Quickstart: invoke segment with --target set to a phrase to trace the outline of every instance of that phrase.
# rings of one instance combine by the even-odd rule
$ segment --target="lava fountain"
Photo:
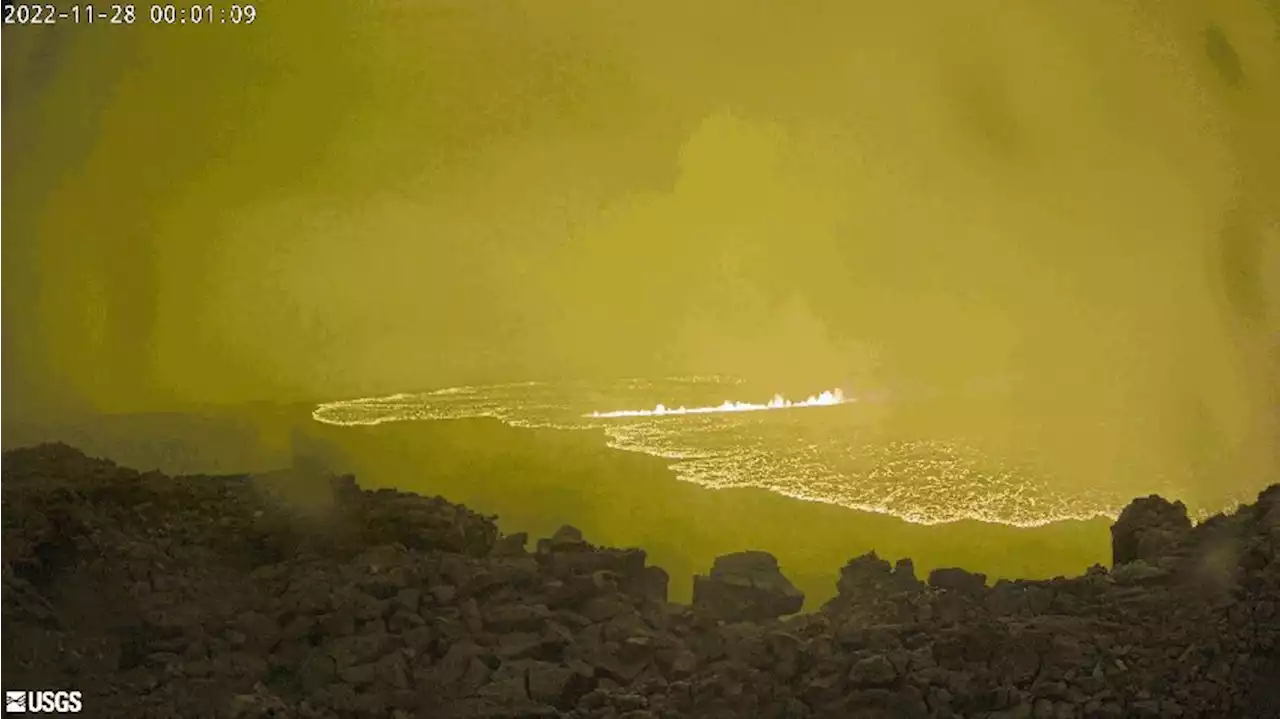
[[[583,416],[594,418],[652,417],[760,411],[830,406],[838,405],[853,401],[845,397],[841,389],[838,388],[813,395],[801,401],[786,400],[781,394],[775,394],[772,399],[765,403],[756,403],[729,401],[717,406],[667,408],[664,404],[657,404],[653,409],[641,410],[622,410],[603,412],[593,412]]]

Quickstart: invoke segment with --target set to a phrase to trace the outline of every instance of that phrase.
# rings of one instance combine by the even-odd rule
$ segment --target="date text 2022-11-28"
[[[3,25],[44,26],[63,24],[115,26],[141,24],[170,25],[251,25],[259,18],[256,6],[249,4],[134,4],[130,3],[61,5],[55,4],[5,3],[3,7]]]

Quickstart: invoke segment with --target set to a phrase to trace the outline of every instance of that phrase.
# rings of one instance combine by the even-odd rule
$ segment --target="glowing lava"
[[[840,405],[852,400],[846,399],[841,389],[837,388],[832,390],[823,392],[816,396],[812,395],[802,401],[793,402],[776,393],[769,402],[763,404],[727,401],[718,406],[669,408],[660,403],[650,410],[622,410],[606,412],[594,412],[583,416],[595,418],[649,417],[757,411]]]

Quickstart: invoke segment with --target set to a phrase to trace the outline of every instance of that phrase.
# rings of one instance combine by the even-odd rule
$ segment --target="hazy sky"
[[[1280,13],[1274,0],[971,2],[506,2],[374,0],[370,2],[263,3],[252,27],[4,28],[4,407],[9,416],[84,407],[128,411],[199,402],[336,397],[480,381],[683,372],[732,372],[784,388],[923,386],[1018,379],[1034,391],[1010,400],[1014,415],[1177,417],[1175,430],[1264,444],[1271,438],[1280,268]]]

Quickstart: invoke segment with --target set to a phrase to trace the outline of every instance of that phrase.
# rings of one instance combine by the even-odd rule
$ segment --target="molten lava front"
[[[584,416],[598,418],[646,417],[757,411],[839,405],[852,400],[846,399],[841,389],[837,388],[815,395],[811,395],[804,400],[794,402],[786,399],[780,394],[775,394],[771,400],[762,404],[731,401],[727,400],[720,405],[714,406],[669,408],[662,404],[657,404],[652,410],[622,410],[603,412],[596,411]]]

